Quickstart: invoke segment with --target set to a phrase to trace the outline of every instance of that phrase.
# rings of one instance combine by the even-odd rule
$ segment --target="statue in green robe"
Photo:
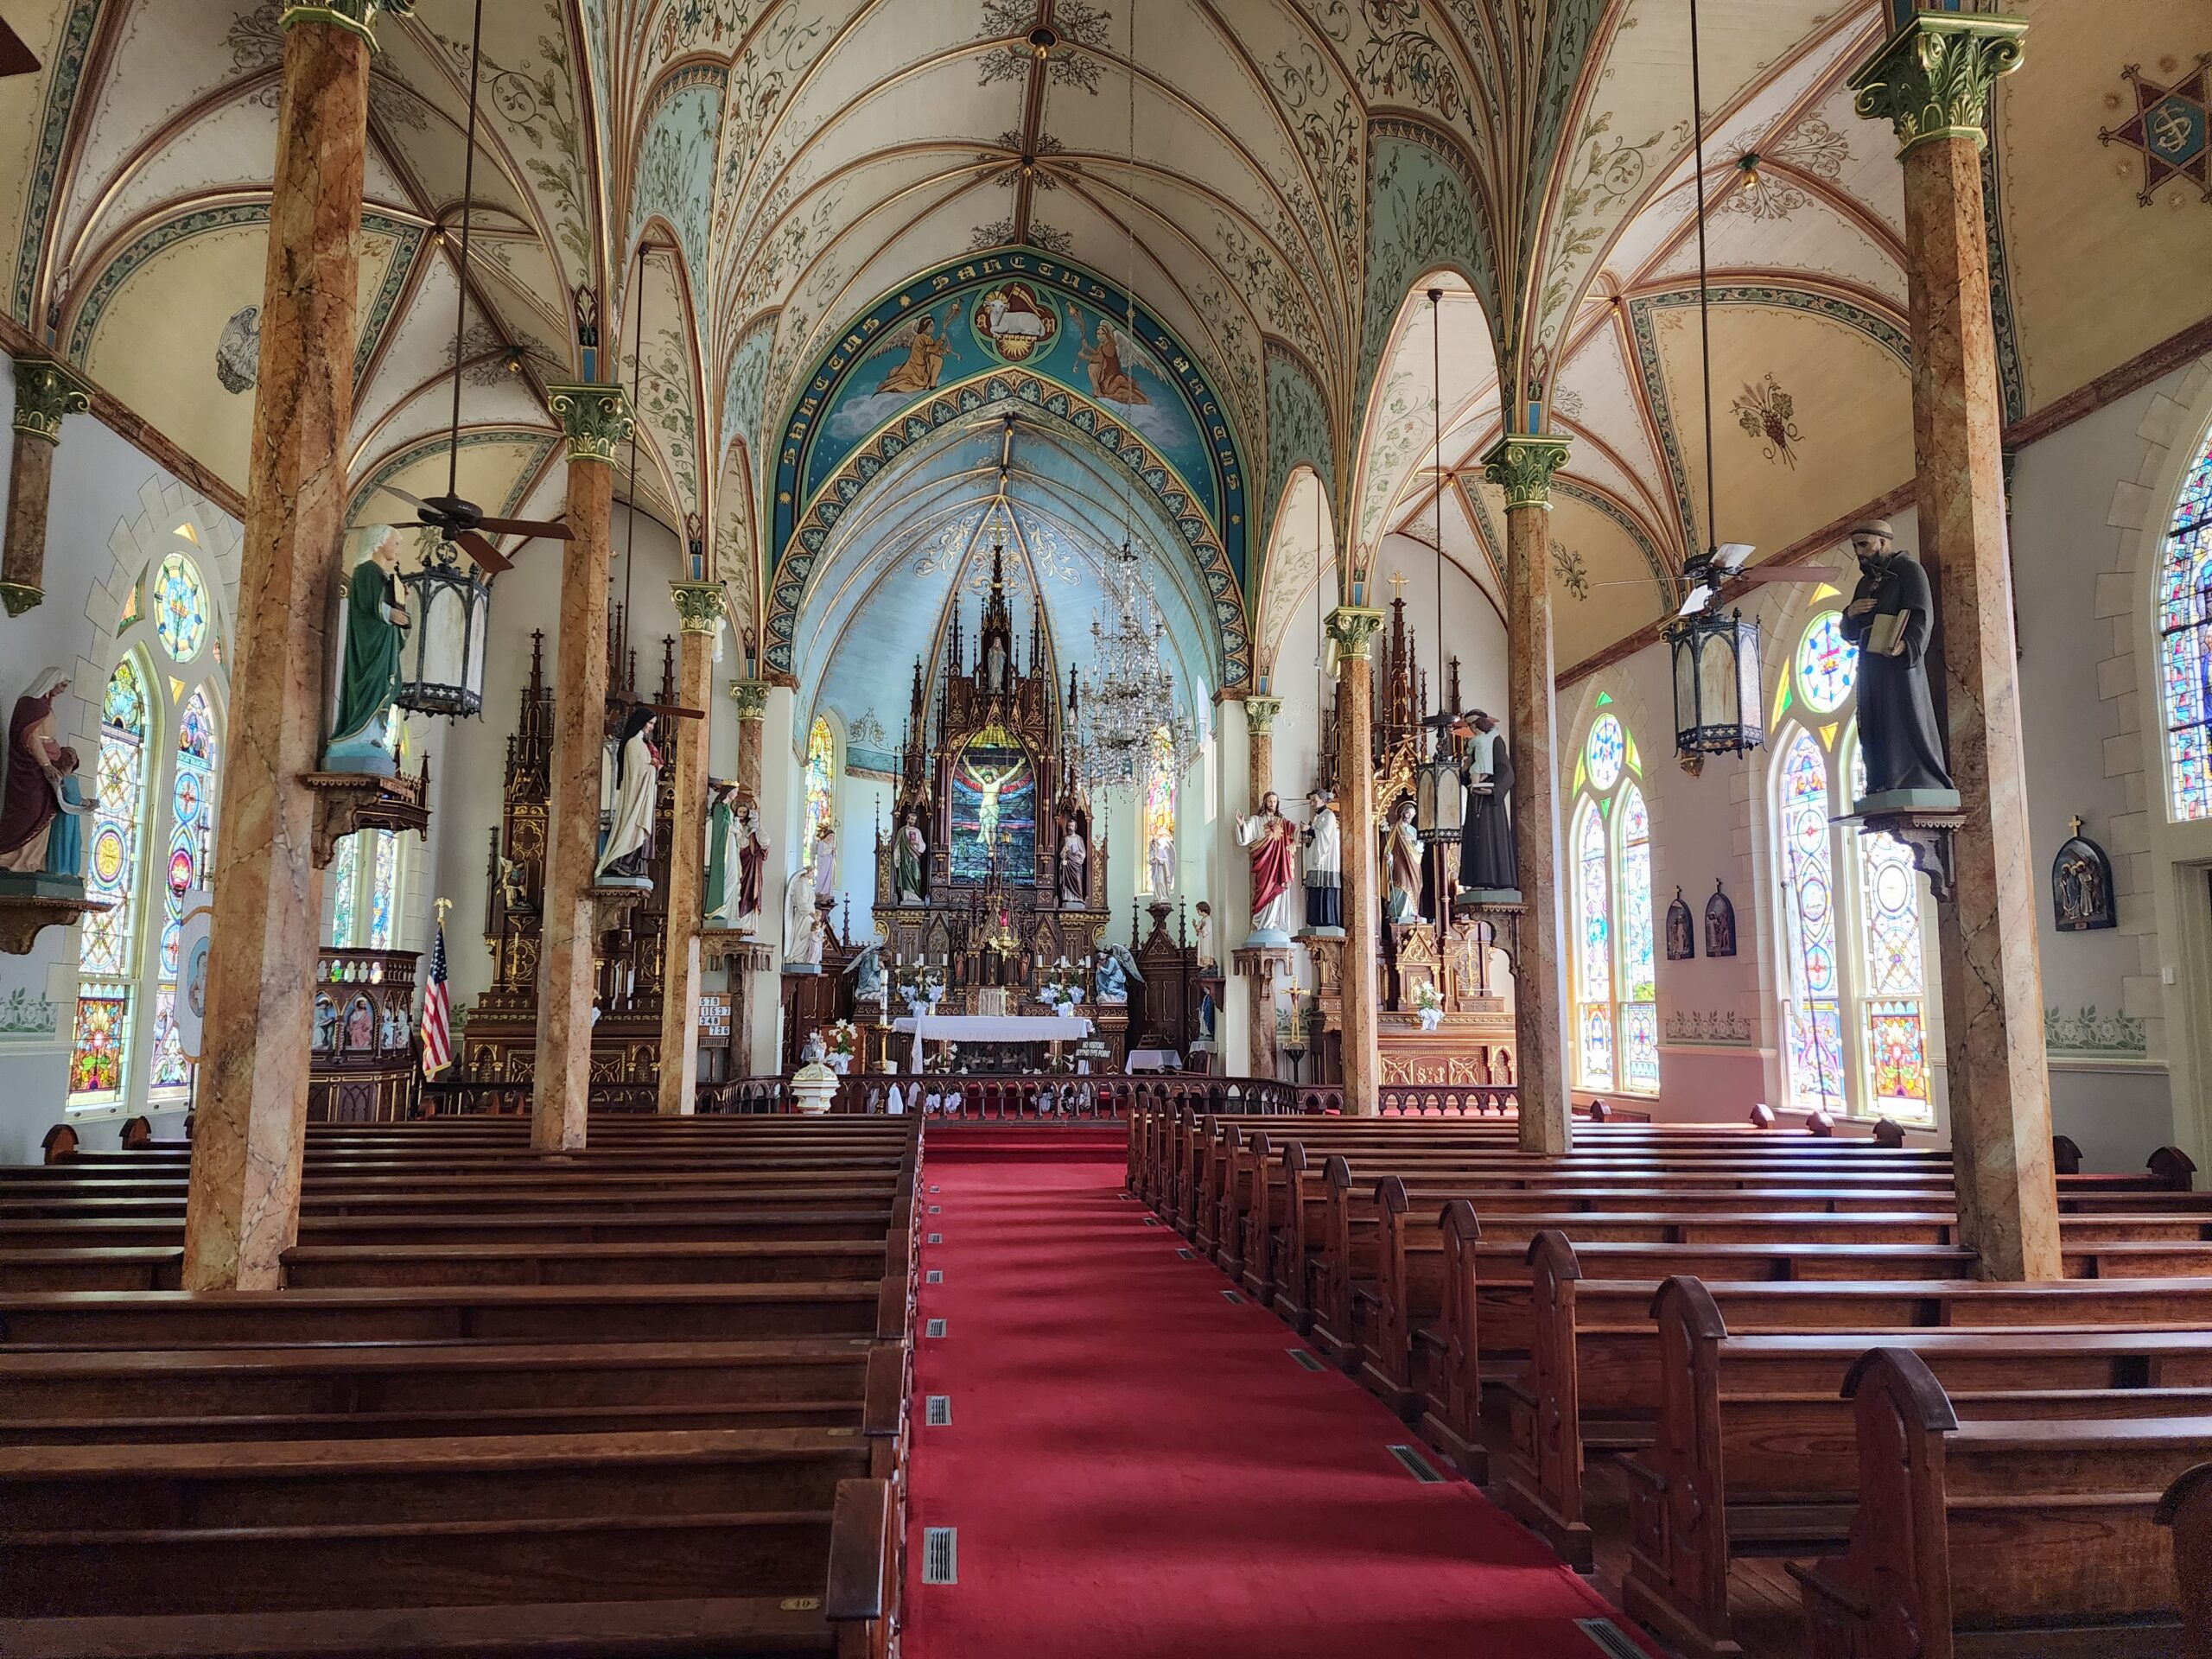
[[[336,714],[323,762],[326,770],[394,776],[398,769],[387,728],[393,696],[400,682],[402,645],[410,619],[403,603],[397,574],[401,554],[397,532],[385,526],[372,534],[365,559],[353,570],[347,588],[343,664]]]
[[[734,922],[734,915],[728,913],[737,895],[739,865],[735,852],[735,783],[710,779],[708,829],[708,866],[702,912],[711,925],[728,926]]]

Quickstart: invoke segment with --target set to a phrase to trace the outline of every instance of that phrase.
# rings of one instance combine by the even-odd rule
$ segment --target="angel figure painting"
[[[939,314],[926,314],[893,333],[868,355],[869,360],[895,354],[901,358],[875,387],[875,395],[905,395],[936,390],[950,349],[950,329],[961,313],[961,301],[954,300]]]
[[[1076,331],[1077,363],[1087,369],[1091,391],[1100,400],[1126,405],[1145,405],[1151,401],[1123,360],[1124,338],[1105,318],[1098,321],[1094,336],[1087,336],[1082,311],[1071,305],[1066,308]]]

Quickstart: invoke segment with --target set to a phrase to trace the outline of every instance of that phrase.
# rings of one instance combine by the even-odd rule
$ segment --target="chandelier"
[[[1071,699],[1071,768],[1076,782],[1093,796],[1137,785],[1160,765],[1179,777],[1198,757],[1197,734],[1164,656],[1166,627],[1143,570],[1141,556],[1126,540],[1118,553],[1110,556],[1103,573],[1108,623],[1094,616],[1090,627],[1093,664]]]

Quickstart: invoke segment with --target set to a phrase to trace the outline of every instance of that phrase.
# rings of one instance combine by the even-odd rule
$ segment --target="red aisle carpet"
[[[1039,1126],[1025,1137],[1058,1148],[1058,1156],[1005,1158],[1007,1135],[931,1126],[925,1155],[925,1212],[920,1319],[947,1320],[944,1337],[918,1340],[904,1653],[913,1659],[1599,1659],[1605,1650],[1573,1621],[1611,1615],[1605,1603],[1467,1484],[1421,1484],[1385,1449],[1414,1437],[1373,1399],[1335,1370],[1306,1372],[1288,1355],[1300,1338],[1270,1313],[1226,1300],[1227,1280],[1209,1263],[1178,1258],[1183,1239],[1120,1194],[1123,1163],[1098,1130]],[[923,1585],[923,1530],[957,1528],[957,1583]],[[921,1395],[949,1395],[951,1425],[927,1427]]]

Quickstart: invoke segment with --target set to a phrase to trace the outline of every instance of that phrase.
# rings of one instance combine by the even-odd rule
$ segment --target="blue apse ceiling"
[[[1126,533],[1146,556],[1146,570],[1166,625],[1168,662],[1203,730],[1210,725],[1211,692],[1221,678],[1218,648],[1203,582],[1166,518],[1125,485],[1103,449],[1018,419],[1010,450],[995,415],[908,453],[853,504],[811,580],[795,630],[795,739],[821,710],[833,712],[851,733],[871,715],[882,729],[881,747],[895,749],[908,709],[913,662],[919,655],[933,672],[956,595],[969,640],[988,584],[994,540],[1002,542],[1016,639],[1026,664],[1031,624],[1041,594],[1055,681],[1092,670],[1090,624],[1108,620],[1103,569]]]

